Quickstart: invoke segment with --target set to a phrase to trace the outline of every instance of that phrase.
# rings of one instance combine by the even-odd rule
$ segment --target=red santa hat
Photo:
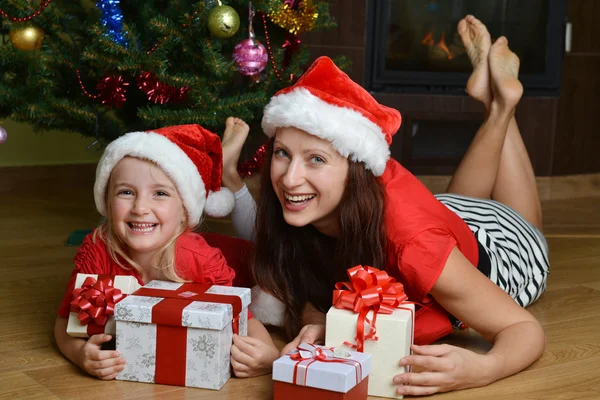
[[[177,188],[187,212],[189,225],[194,226],[200,222],[204,210],[208,216],[226,216],[233,210],[235,199],[231,191],[221,186],[222,166],[222,150],[220,137],[198,125],[183,125],[163,128],[145,132],[133,132],[123,135],[108,145],[97,167],[94,189],[95,202],[98,210],[103,216],[107,215],[105,194],[110,174],[117,163],[126,156],[130,156],[148,160],[156,164],[170,177]]]
[[[272,137],[278,127],[294,127],[331,142],[334,148],[343,156],[353,161],[364,162],[365,166],[377,176],[382,175],[390,155],[389,146],[401,123],[401,115],[397,110],[381,105],[363,88],[352,80],[327,57],[319,57],[293,86],[284,89],[275,94],[265,108],[262,123],[262,127],[267,136]]]

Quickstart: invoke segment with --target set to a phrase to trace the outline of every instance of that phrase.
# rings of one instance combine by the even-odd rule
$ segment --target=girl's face
[[[129,255],[134,261],[146,259],[169,242],[177,233],[186,218],[184,207],[176,187],[169,177],[158,167],[154,163],[133,157],[126,157],[117,163],[112,172],[109,184],[109,192],[110,213],[109,217],[116,233],[127,246]]]
[[[309,134],[299,129],[291,127],[284,127],[277,130],[275,138],[270,171],[270,175],[273,188],[282,206],[285,221],[292,226],[300,227],[311,224],[321,232],[330,236],[337,236],[339,232],[338,208],[344,192],[349,169],[349,161],[338,153],[332,146],[330,142]]]

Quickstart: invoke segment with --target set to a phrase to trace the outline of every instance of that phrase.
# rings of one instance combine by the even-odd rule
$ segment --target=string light
[[[4,10],[0,9],[0,15],[9,19],[13,21],[14,22],[20,22],[29,21],[36,17],[40,15],[43,10],[50,4],[51,0],[42,0],[41,4],[39,6],[37,11],[30,15],[26,17],[20,17],[22,18],[14,17],[10,17]]]

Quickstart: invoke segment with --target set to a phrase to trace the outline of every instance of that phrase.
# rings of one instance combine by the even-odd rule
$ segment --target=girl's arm
[[[234,335],[231,351],[231,362],[235,375],[240,378],[252,377],[271,373],[273,363],[279,356],[279,352],[270,335],[262,323],[255,318],[251,318],[248,322],[248,336],[244,336]]]
[[[55,323],[54,333],[56,342],[63,355],[76,365],[86,372],[103,380],[113,380],[124,368],[125,361],[117,351],[105,350],[101,350],[102,344],[111,340],[111,335],[102,334],[94,335],[89,340],[73,337],[67,334],[68,319],[58,316]]]
[[[398,388],[398,394],[422,395],[472,387],[483,386],[523,370],[541,356],[545,346],[545,334],[540,324],[528,311],[521,307],[509,296],[473,266],[455,246],[451,253],[440,276],[430,292],[436,300],[449,312],[478,332],[494,346],[487,354],[481,355],[451,345],[414,346],[414,355],[404,357],[401,361],[401,365],[418,365],[428,372],[399,374],[394,378],[394,382],[403,385]]]
[[[256,216],[256,203],[250,192],[244,183],[241,188],[235,192],[235,198],[236,200],[235,207],[231,215],[232,224],[237,237],[255,242],[254,231]]]

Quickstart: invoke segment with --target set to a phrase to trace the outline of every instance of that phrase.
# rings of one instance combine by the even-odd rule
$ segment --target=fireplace
[[[367,37],[365,71],[365,86],[371,91],[380,92],[462,94],[472,67],[456,30],[457,22],[467,14],[473,14],[487,25],[493,39],[503,35],[508,38],[510,47],[521,59],[520,79],[524,86],[526,95],[557,96],[560,87],[562,58],[563,54],[567,0],[372,0],[368,2],[367,19]]]

